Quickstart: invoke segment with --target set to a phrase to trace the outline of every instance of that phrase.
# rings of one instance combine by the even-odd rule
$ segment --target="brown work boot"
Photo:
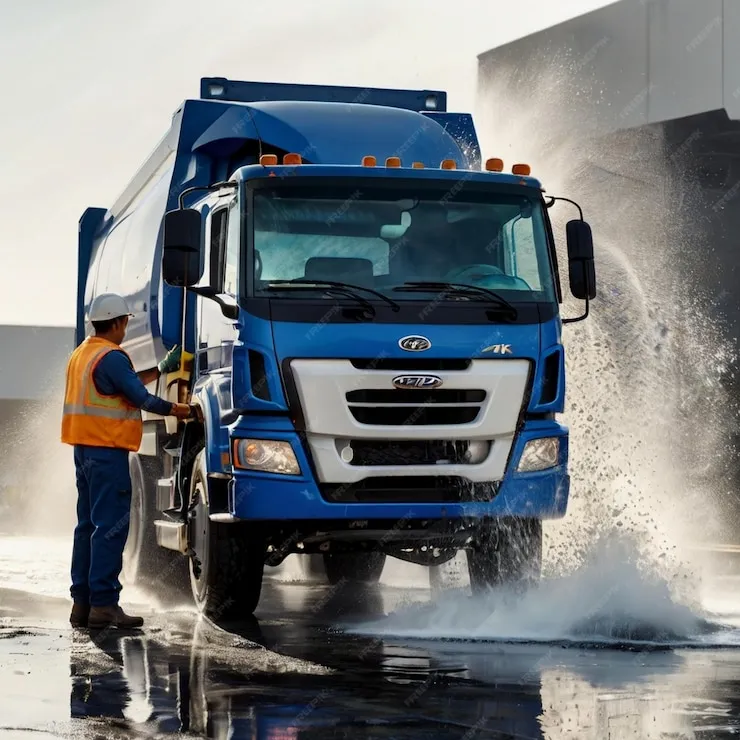
[[[73,628],[84,628],[88,626],[88,619],[90,611],[90,605],[78,602],[74,602],[70,615],[69,621]]]
[[[144,622],[143,618],[125,614],[121,607],[116,605],[101,607],[91,607],[88,619],[88,627],[92,629],[102,629],[110,627],[125,629],[137,628],[142,627]]]

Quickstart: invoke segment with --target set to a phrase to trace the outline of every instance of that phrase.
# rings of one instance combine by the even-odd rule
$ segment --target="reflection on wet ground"
[[[712,649],[612,649],[550,643],[458,642],[350,634],[344,627],[383,619],[387,613],[428,599],[428,592],[378,587],[365,592],[321,586],[268,582],[257,619],[220,630],[183,609],[155,615],[143,633],[70,631],[66,628],[67,605],[65,601],[6,591],[0,594],[0,681],[0,728],[27,728],[19,737],[68,737],[114,737],[155,736],[181,733],[212,738],[294,739],[323,738],[588,738],[725,738],[740,732],[740,651]]]
[[[534,685],[542,650],[512,652],[505,671],[492,685],[486,678],[472,675],[464,655],[368,637],[351,637],[326,626],[332,622],[373,619],[384,613],[382,589],[376,588],[363,593],[292,585],[269,589],[270,613],[260,620],[233,626],[226,633],[206,623],[186,620],[164,638],[107,636],[97,647],[120,668],[93,677],[83,660],[74,667],[71,715],[81,717],[116,717],[121,720],[146,722],[149,729],[159,732],[189,732],[210,737],[287,738],[363,737],[394,738],[419,737],[420,733],[442,738],[474,737],[480,729],[484,736],[493,730],[516,737],[540,737],[541,696]],[[81,632],[78,655],[92,657]]]

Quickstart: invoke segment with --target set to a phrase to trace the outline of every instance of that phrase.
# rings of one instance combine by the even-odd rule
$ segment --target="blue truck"
[[[198,99],[185,100],[175,113],[169,130],[111,208],[87,208],[80,221],[76,342],[89,332],[86,312],[97,294],[113,291],[126,297],[133,312],[124,346],[138,371],[153,367],[172,346],[184,346],[180,369],[152,384],[151,392],[197,406],[197,418],[184,422],[145,413],[142,448],[130,458],[133,492],[124,574],[127,580],[169,579],[185,569],[197,608],[215,620],[249,615],[258,607],[264,571],[296,553],[320,559],[328,583],[371,583],[379,579],[387,556],[429,566],[440,565],[465,549],[473,592],[503,583],[528,583],[540,576],[543,519],[564,517],[569,493],[568,432],[554,417],[564,408],[565,372],[562,324],[583,319],[596,292],[592,234],[581,213],[565,225],[570,292],[586,306],[582,316],[561,318],[562,289],[549,208],[555,203],[524,163],[505,171],[502,159],[482,160],[472,115],[448,112],[445,92],[247,82],[205,77]]]

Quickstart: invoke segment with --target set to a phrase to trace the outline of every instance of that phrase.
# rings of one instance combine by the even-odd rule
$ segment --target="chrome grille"
[[[483,389],[443,389],[431,390],[409,389],[364,389],[346,392],[346,398],[350,412],[358,422],[369,425],[404,426],[456,425],[472,423],[477,419],[487,395]]]

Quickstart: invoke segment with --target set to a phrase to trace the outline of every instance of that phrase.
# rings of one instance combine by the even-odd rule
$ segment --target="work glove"
[[[181,357],[182,349],[180,346],[176,346],[169,351],[166,356],[158,365],[159,372],[163,374],[174,372],[179,369]]]
[[[171,414],[179,419],[194,419],[199,421],[203,421],[198,404],[191,404],[173,403],[172,405]]]
[[[188,419],[192,417],[192,411],[191,407],[187,404],[177,403],[173,403],[171,410],[171,415],[179,419]]]

